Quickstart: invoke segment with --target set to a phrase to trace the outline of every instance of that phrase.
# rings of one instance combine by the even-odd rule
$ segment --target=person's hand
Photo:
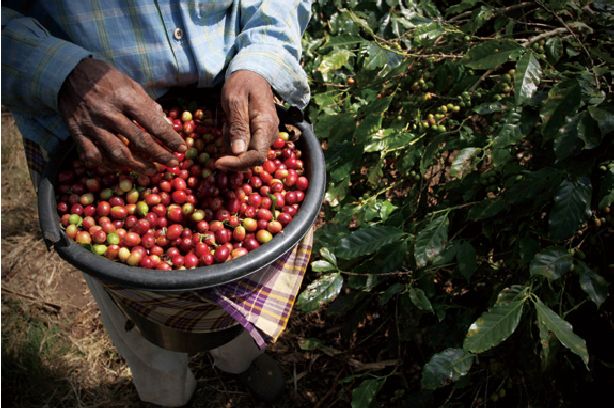
[[[275,109],[273,92],[268,82],[261,76],[254,72],[242,70],[233,73],[227,80],[222,90],[221,101],[226,117],[225,134],[229,143],[232,155],[221,156],[216,162],[216,168],[240,170],[253,166],[262,164],[265,160],[268,150],[278,135],[278,128],[279,120]]]
[[[178,161],[171,151],[183,152],[187,148],[182,138],[165,119],[161,106],[152,100],[141,86],[127,76],[103,61],[90,58],[81,61],[71,73],[63,85],[58,96],[59,111],[66,122],[76,144],[80,157],[87,166],[113,170],[129,169],[144,173],[150,173],[155,169],[154,162],[172,166],[178,165]],[[129,142],[127,147],[119,136],[125,137]],[[145,130],[137,126],[134,121],[138,122]]]

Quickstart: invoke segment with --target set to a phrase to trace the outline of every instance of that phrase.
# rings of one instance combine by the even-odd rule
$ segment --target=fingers
[[[249,167],[259,165],[263,163],[266,156],[266,151],[262,155],[262,152],[255,150],[249,150],[237,156],[235,155],[228,155],[220,157],[215,163],[215,165],[218,169],[225,170],[243,170]]]
[[[141,173],[150,173],[155,170],[153,162],[145,161],[132,153],[117,136],[105,130],[99,128],[93,129],[88,133],[94,137],[101,152],[108,162],[107,166],[116,171],[126,169],[131,169]]]
[[[256,114],[250,122],[250,128],[247,132],[251,131],[252,135],[249,139],[248,150],[238,154],[231,148],[233,155],[228,155],[220,157],[216,162],[216,167],[222,169],[231,170],[242,170],[254,166],[262,164],[265,160],[268,151],[277,134],[278,120],[277,115],[263,114]],[[231,130],[233,126],[229,126]],[[230,133],[232,136],[232,129]]]
[[[161,141],[163,146],[167,147],[170,151],[184,152],[188,149],[183,139],[172,127],[165,119],[161,106],[153,101],[143,92],[136,92],[137,95],[143,94],[141,98],[131,98],[129,102],[125,104],[124,109],[129,116],[134,119],[153,136]]]
[[[220,157],[215,164],[217,168],[228,170],[242,170],[252,166],[261,165],[265,160],[269,149],[273,141],[277,134],[278,121],[277,116],[266,115],[262,114],[257,116],[251,120],[250,125],[253,134],[250,140],[249,149],[245,152],[238,155],[228,155]]]
[[[114,122],[115,127],[120,135],[127,137],[130,142],[131,150],[135,150],[135,153],[142,157],[154,162],[165,164],[172,167],[178,165],[178,161],[175,156],[156,142],[148,133],[126,118],[122,115],[118,115]]]
[[[78,128],[71,126],[70,130],[74,140],[81,160],[87,168],[99,168],[103,166],[103,161],[102,156],[100,151],[91,140],[87,138],[82,134]]]
[[[250,143],[249,114],[248,98],[246,94],[238,90],[230,93],[226,92],[223,93],[222,104],[227,120],[227,125],[225,128],[227,140],[229,140],[230,150],[233,154],[238,155],[246,152]]]
[[[265,157],[268,150],[276,138],[278,134],[279,119],[278,118],[275,111],[272,113],[257,113],[250,122],[250,127],[253,135],[251,141],[250,148],[263,152]]]

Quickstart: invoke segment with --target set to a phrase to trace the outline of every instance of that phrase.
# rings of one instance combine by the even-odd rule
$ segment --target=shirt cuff
[[[226,79],[234,72],[241,70],[246,70],[254,72],[262,76],[267,81],[283,100],[302,109],[306,107],[310,98],[310,92],[305,72],[292,55],[281,46],[269,44],[251,44],[239,51],[232,59],[226,72]]]
[[[49,37],[42,40],[37,48],[38,59],[37,64],[33,65],[34,73],[32,86],[34,97],[38,99],[45,105],[58,112],[58,95],[61,87],[69,75],[80,61],[91,56],[91,53],[83,48],[72,43],[52,37]]]

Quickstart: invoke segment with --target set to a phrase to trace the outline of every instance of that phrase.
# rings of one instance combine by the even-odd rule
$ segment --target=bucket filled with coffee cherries
[[[188,149],[182,153],[174,153],[179,163],[175,168],[156,164],[156,174],[146,175],[129,171],[103,172],[97,169],[88,169],[73,152],[57,160],[50,160],[39,188],[39,210],[44,239],[65,259],[86,272],[105,281],[132,287],[154,290],[176,290],[204,288],[219,285],[251,274],[270,264],[294,247],[316,221],[324,193],[325,167],[320,144],[306,121],[292,121],[284,110],[279,110],[280,128],[264,162],[243,171],[222,170],[215,167],[216,159],[227,153],[222,121],[216,110],[193,103],[187,104],[165,104],[164,113],[176,132],[184,138]]]

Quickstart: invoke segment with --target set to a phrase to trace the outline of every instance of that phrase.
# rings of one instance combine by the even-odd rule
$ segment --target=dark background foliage
[[[364,360],[388,363],[345,376],[341,382],[352,388],[351,403],[356,407],[394,403],[404,406],[479,406],[495,403],[512,406],[575,406],[606,392],[606,384],[612,384],[613,304],[608,292],[614,277],[611,203],[614,198],[612,72],[613,7],[606,2],[559,0],[528,2],[467,1],[389,1],[318,1],[314,7],[314,15],[304,41],[306,70],[311,73],[313,101],[308,112],[326,152],[328,182],[322,225],[316,233],[316,256],[308,288],[299,297],[298,308],[321,316],[329,325],[342,324],[336,338],[315,332],[301,347],[327,354],[332,349],[365,353]]]

